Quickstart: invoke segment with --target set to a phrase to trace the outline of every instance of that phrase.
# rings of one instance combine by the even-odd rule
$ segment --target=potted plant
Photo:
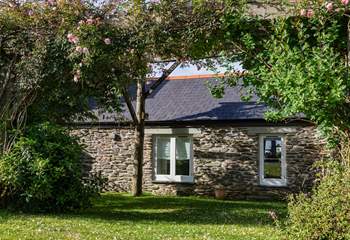
[[[221,184],[219,184],[215,186],[215,198],[221,200],[223,200],[225,197],[225,190],[223,185]]]

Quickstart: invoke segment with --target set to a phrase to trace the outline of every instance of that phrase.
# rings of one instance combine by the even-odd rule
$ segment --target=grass
[[[103,194],[101,198],[95,200],[93,208],[72,214],[35,214],[15,213],[0,209],[0,239],[33,239],[37,240],[44,239],[82,239],[86,240],[95,239],[104,240],[131,239],[144,239],[148,240],[165,239],[177,239],[181,240],[192,239],[237,239],[241,240],[248,239],[278,239],[277,232],[268,214],[268,210],[273,210],[282,216],[286,214],[286,204],[279,202],[255,201],[220,201],[212,199],[195,197],[163,197],[147,195],[139,198],[134,198],[124,194]]]

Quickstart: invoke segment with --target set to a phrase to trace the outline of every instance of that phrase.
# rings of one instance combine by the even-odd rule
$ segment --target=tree
[[[233,39],[235,49],[227,49],[226,54],[228,61],[241,60],[246,71],[243,75],[227,79],[221,86],[215,86],[213,90],[219,95],[223,93],[224,86],[242,84],[248,88],[271,108],[266,117],[271,120],[287,120],[301,118],[315,123],[326,135],[330,143],[337,147],[334,156],[335,160],[327,159],[314,165],[319,169],[312,192],[306,194],[302,193],[291,197],[288,206],[288,216],[283,231],[287,239],[348,239],[350,235],[349,221],[350,199],[349,191],[350,171],[350,153],[349,149],[350,111],[349,93],[350,88],[349,69],[350,36],[349,5],[349,0],[329,1],[301,1],[295,6],[288,6],[286,13],[274,18],[266,19],[247,16],[247,20],[251,19],[258,28],[254,31],[244,31],[239,41]],[[229,36],[224,40],[230,42]]]
[[[90,5],[83,4],[78,1],[69,4],[42,1],[32,2],[2,1],[0,11],[0,94],[0,103],[1,131],[0,144],[2,152],[8,152],[11,148],[18,133],[24,128],[28,118],[30,122],[50,120],[62,123],[73,119],[79,116],[84,116],[88,114],[87,101],[89,95],[101,100],[107,96],[108,86],[110,78],[103,74],[96,75],[91,73],[85,80],[84,86],[78,84],[73,81],[76,64],[74,60],[74,54],[78,53],[77,49],[72,49],[72,45],[66,37],[73,24],[85,14],[96,14],[99,10]],[[122,52],[119,47],[113,50]],[[98,67],[102,65],[100,60]]]
[[[124,69],[122,73],[125,77],[123,81],[117,81],[124,83],[116,88],[126,101],[134,125],[135,131],[134,172],[132,183],[132,192],[135,197],[142,193],[142,179],[143,157],[144,134],[145,116],[145,100],[154,89],[184,60],[194,60],[204,56],[211,56],[213,50],[216,46],[214,44],[215,35],[221,25],[221,16],[229,9],[235,9],[237,16],[241,5],[226,5],[224,1],[200,1],[189,6],[187,1],[154,1],[147,3],[141,1],[118,3],[118,9],[123,9],[122,18],[117,17],[121,15],[113,4],[106,8],[113,10],[110,18],[114,25],[122,27],[130,38],[127,44],[128,69]],[[161,77],[152,85],[146,91],[146,76],[151,70],[149,66],[158,59],[173,59],[174,64],[169,69],[165,69]],[[136,100],[136,108],[134,108],[128,92],[128,88],[131,84],[135,84],[137,89]],[[108,45],[113,46],[114,42],[113,36],[106,38],[112,41]],[[76,33],[79,39],[83,39],[80,32],[81,28]],[[121,78],[118,74],[115,78]]]
[[[85,179],[79,170],[81,166],[80,156],[82,152],[81,147],[75,139],[68,135],[67,129],[52,123],[41,124],[47,120],[58,122],[68,121],[81,114],[86,116],[87,108],[80,102],[85,100],[88,96],[101,97],[106,94],[108,81],[100,83],[93,75],[86,79],[85,86],[74,83],[74,62],[69,59],[78,49],[72,49],[71,40],[66,37],[72,23],[83,13],[95,12],[95,8],[88,5],[82,5],[79,1],[66,5],[54,2],[31,2],[18,3],[14,1],[2,1],[0,11],[0,103],[0,121],[2,125],[0,129],[0,152],[1,178],[0,185],[1,197],[0,202],[5,205],[32,211],[58,211],[69,210],[83,207],[90,203],[90,198],[99,190],[92,184],[96,183],[93,178]],[[52,107],[59,102],[61,107]],[[30,122],[30,127],[25,125]]]
[[[253,92],[260,97],[261,101],[270,106],[271,111],[266,115],[269,120],[283,120],[297,118],[305,118],[315,123],[329,136],[337,132],[348,132],[350,127],[349,116],[350,112],[349,97],[350,84],[348,70],[349,35],[348,26],[348,1],[302,1],[296,5],[287,5],[285,13],[273,18],[265,19],[258,16],[247,16],[247,21],[255,21],[255,30],[247,29],[240,34],[240,40],[233,40],[240,52],[227,49],[226,54],[228,61],[242,60],[243,66],[246,70],[244,76],[229,79],[223,84],[234,85],[239,81]],[[230,41],[227,37],[225,41]]]
[[[20,32],[25,36],[40,36],[39,41],[33,37],[33,47],[24,47],[26,54],[21,55],[18,61],[23,61],[27,72],[36,74],[29,74],[30,78],[24,81],[28,86],[35,87],[33,91],[35,96],[30,107],[26,105],[24,109],[28,109],[30,121],[39,121],[43,118],[50,121],[63,123],[71,120],[78,116],[85,116],[89,113],[86,102],[89,96],[94,97],[103,108],[119,109],[121,96],[125,99],[135,127],[135,167],[132,191],[135,196],[142,194],[142,169],[145,113],[145,99],[171,72],[182,60],[195,60],[205,56],[211,56],[217,48],[215,39],[222,23],[221,17],[228,10],[239,17],[242,4],[229,1],[194,1],[190,6],[187,0],[172,1],[165,0],[160,2],[156,1],[147,2],[139,1],[108,1],[104,4],[96,5],[81,1],[49,1],[25,2],[8,1],[9,5],[2,9],[2,19],[0,26],[12,26],[17,29],[20,25],[25,31],[13,31],[14,38],[21,40]],[[175,65],[164,71],[163,76],[146,91],[146,76],[151,71],[150,64],[160,60],[174,60]],[[136,110],[132,104],[128,89],[132,85],[137,85],[137,99]],[[17,81],[19,75],[13,73],[12,78]],[[30,60],[39,62],[31,65]],[[15,43],[18,49],[23,48]],[[12,66],[8,60],[6,65]],[[25,18],[30,18],[27,24]],[[12,51],[11,56],[17,51]],[[30,83],[35,80],[35,85]]]

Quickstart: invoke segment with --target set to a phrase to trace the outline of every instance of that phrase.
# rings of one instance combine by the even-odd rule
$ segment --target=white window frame
[[[285,135],[279,134],[263,134],[259,136],[259,177],[260,185],[264,186],[283,187],[287,186],[287,173],[286,152],[286,146]],[[264,139],[267,137],[276,137],[281,138],[282,147],[281,158],[281,178],[265,178],[264,175]]]
[[[193,137],[190,135],[165,135],[161,134],[163,135],[153,135],[153,153],[154,175],[154,180],[158,182],[171,182],[188,183],[192,183],[194,182],[193,171]],[[190,141],[190,149],[189,174],[188,176],[184,175],[175,175],[176,167],[176,138],[178,137],[188,137]],[[159,137],[166,137],[170,138],[170,175],[165,175],[157,174],[157,161],[158,163],[157,154],[157,148],[158,144],[157,142]]]

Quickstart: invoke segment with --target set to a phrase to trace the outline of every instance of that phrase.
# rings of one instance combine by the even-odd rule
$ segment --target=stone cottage
[[[148,98],[146,102],[147,121],[144,154],[144,191],[160,194],[175,194],[214,195],[214,191],[219,187],[223,189],[227,198],[262,198],[281,197],[288,193],[308,190],[313,182],[312,164],[322,157],[322,142],[314,126],[305,121],[297,120],[287,122],[273,123],[264,120],[264,112],[268,111],[265,105],[257,103],[257,98],[245,103],[240,97],[242,89],[238,87],[227,90],[224,99],[214,99],[208,90],[206,83],[216,81],[209,76],[185,77],[173,77],[163,82]],[[107,191],[129,191],[133,168],[132,164],[133,144],[133,129],[128,120],[130,117],[126,110],[123,115],[127,121],[116,121],[117,113],[98,113],[98,121],[77,123],[74,134],[80,136],[82,142],[86,147],[86,153],[84,157],[84,164],[86,171],[99,172],[108,179]]]

